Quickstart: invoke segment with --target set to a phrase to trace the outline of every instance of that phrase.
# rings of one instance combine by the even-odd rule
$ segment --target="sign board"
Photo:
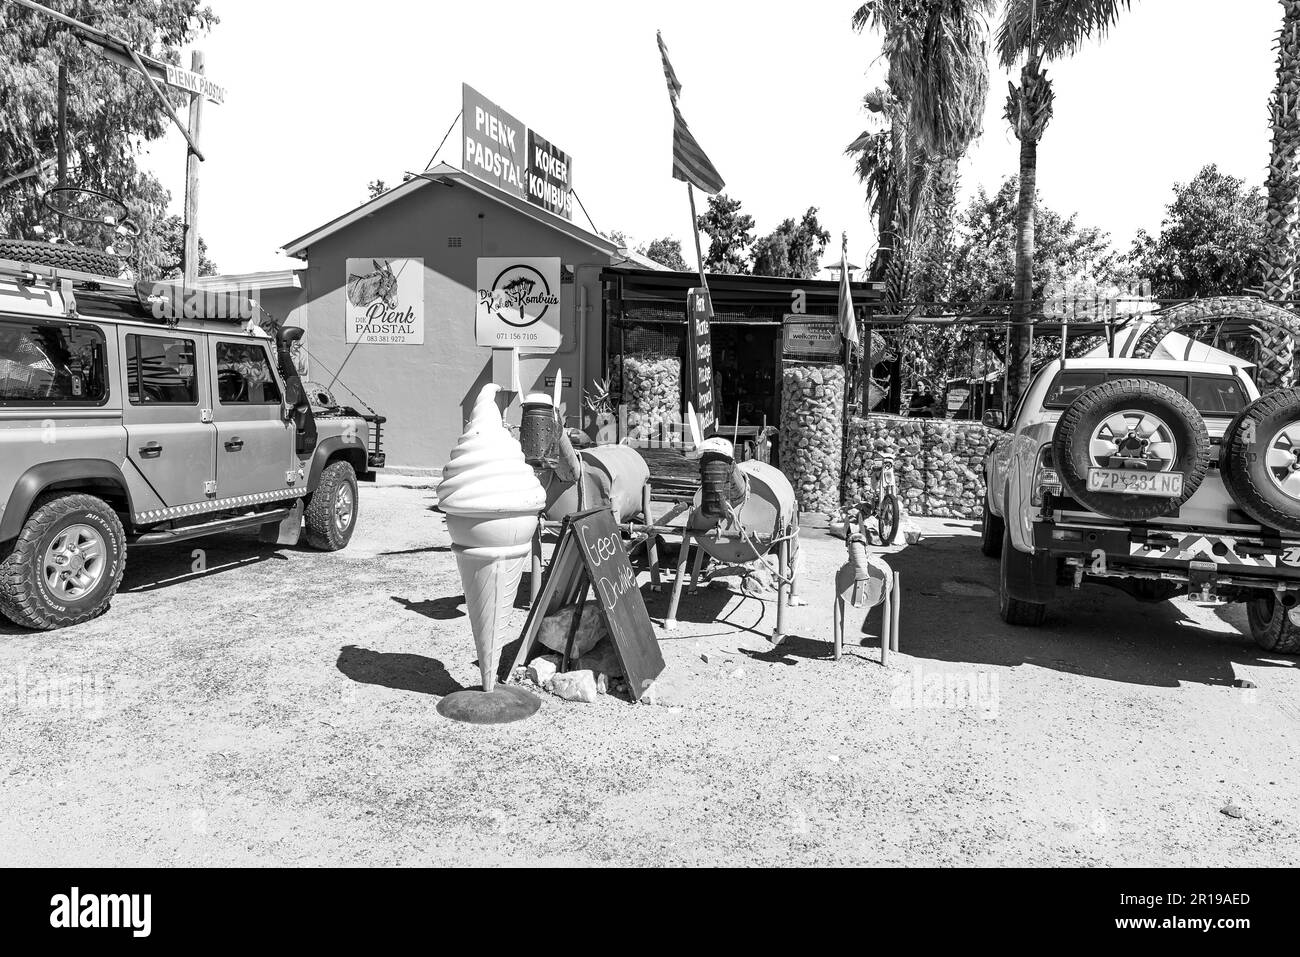
[[[462,84],[463,104],[463,169],[474,176],[554,214],[571,220],[573,212],[572,179],[572,157],[466,84]]]
[[[166,76],[166,82],[170,86],[186,90],[192,93],[201,95],[214,104],[220,105],[224,103],[225,95],[224,87],[218,85],[204,75],[180,67],[172,64],[165,64]]]
[[[697,413],[701,432],[706,434],[715,421],[711,333],[711,323],[713,316],[710,294],[705,288],[690,288],[687,299],[688,365],[687,397]]]
[[[528,132],[524,124],[481,95],[467,84],[463,84],[463,168],[468,173],[522,199],[528,199],[526,187],[527,140]]]
[[[424,271],[422,258],[348,258],[346,264],[345,343],[420,345],[424,344]]]
[[[555,214],[571,220],[573,211],[572,186],[572,158],[567,154],[530,129],[528,135],[527,197],[530,202]]]
[[[839,362],[841,354],[841,336],[836,317],[817,317],[801,314],[788,314],[783,317],[783,354],[786,358],[816,361]]]
[[[525,353],[555,353],[561,345],[560,316],[561,262],[559,258],[533,257],[484,257],[477,260],[477,303],[475,329],[477,345],[494,348],[516,348]]]
[[[622,664],[633,696],[638,700],[665,667],[644,601],[611,510],[607,507],[566,516],[540,594],[530,610],[513,670],[526,664],[542,620],[564,608],[584,602],[590,589]]]

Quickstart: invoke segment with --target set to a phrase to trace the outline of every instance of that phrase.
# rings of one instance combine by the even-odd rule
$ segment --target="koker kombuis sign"
[[[472,175],[552,213],[572,220],[572,158],[564,152],[469,86],[463,83],[463,169]]]
[[[559,258],[518,258],[486,257],[478,259],[477,281],[476,341],[478,345],[495,348],[516,348],[525,353],[554,353],[561,345],[560,316],[561,263]]]

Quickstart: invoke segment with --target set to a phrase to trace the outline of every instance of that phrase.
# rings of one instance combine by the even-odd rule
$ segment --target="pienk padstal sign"
[[[350,258],[346,262],[345,342],[352,343],[420,345],[424,344],[424,279],[423,258]]]
[[[474,176],[551,213],[572,219],[572,157],[468,85],[463,83],[463,169]]]
[[[558,257],[484,257],[477,260],[477,282],[476,341],[478,345],[495,348],[516,348],[525,353],[554,353],[561,345],[560,318],[561,261]]]

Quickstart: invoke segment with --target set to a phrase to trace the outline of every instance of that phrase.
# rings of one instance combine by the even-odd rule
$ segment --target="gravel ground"
[[[592,706],[547,697],[539,714],[517,725],[481,728],[445,721],[433,709],[440,696],[479,681],[457,573],[431,490],[390,485],[363,489],[360,530],[349,549],[333,554],[264,546],[244,534],[133,553],[122,590],[106,618],[53,634],[0,628],[0,861],[22,865],[661,864],[999,864],[1264,865],[1300,863],[1300,710],[1296,661],[1256,651],[1238,609],[1211,611],[1181,602],[1144,606],[1115,591],[1087,588],[1061,602],[1043,630],[1009,629],[996,616],[996,564],[981,557],[971,523],[919,519],[927,538],[890,558],[903,578],[902,653],[881,669],[874,613],[838,663],[829,660],[831,582],[844,545],[813,529],[804,533],[806,607],[792,610],[792,638],[770,651],[771,606],[714,588],[683,600],[682,629],[661,641],[675,695],[657,707],[604,698]],[[661,620],[668,597],[646,591],[651,616]],[[194,572],[195,549],[203,549],[207,570]]]

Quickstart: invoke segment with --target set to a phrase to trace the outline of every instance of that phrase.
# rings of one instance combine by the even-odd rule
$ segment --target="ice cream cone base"
[[[530,542],[515,545],[488,547],[468,547],[453,545],[464,592],[466,610],[473,631],[484,692],[491,692],[495,685],[501,647],[506,643],[506,626],[512,612],[523,568],[529,552]]]
[[[541,700],[524,689],[512,686],[501,685],[488,692],[469,689],[452,693],[441,699],[437,706],[438,713],[449,719],[474,724],[505,724],[525,719],[536,713],[541,705]]]

